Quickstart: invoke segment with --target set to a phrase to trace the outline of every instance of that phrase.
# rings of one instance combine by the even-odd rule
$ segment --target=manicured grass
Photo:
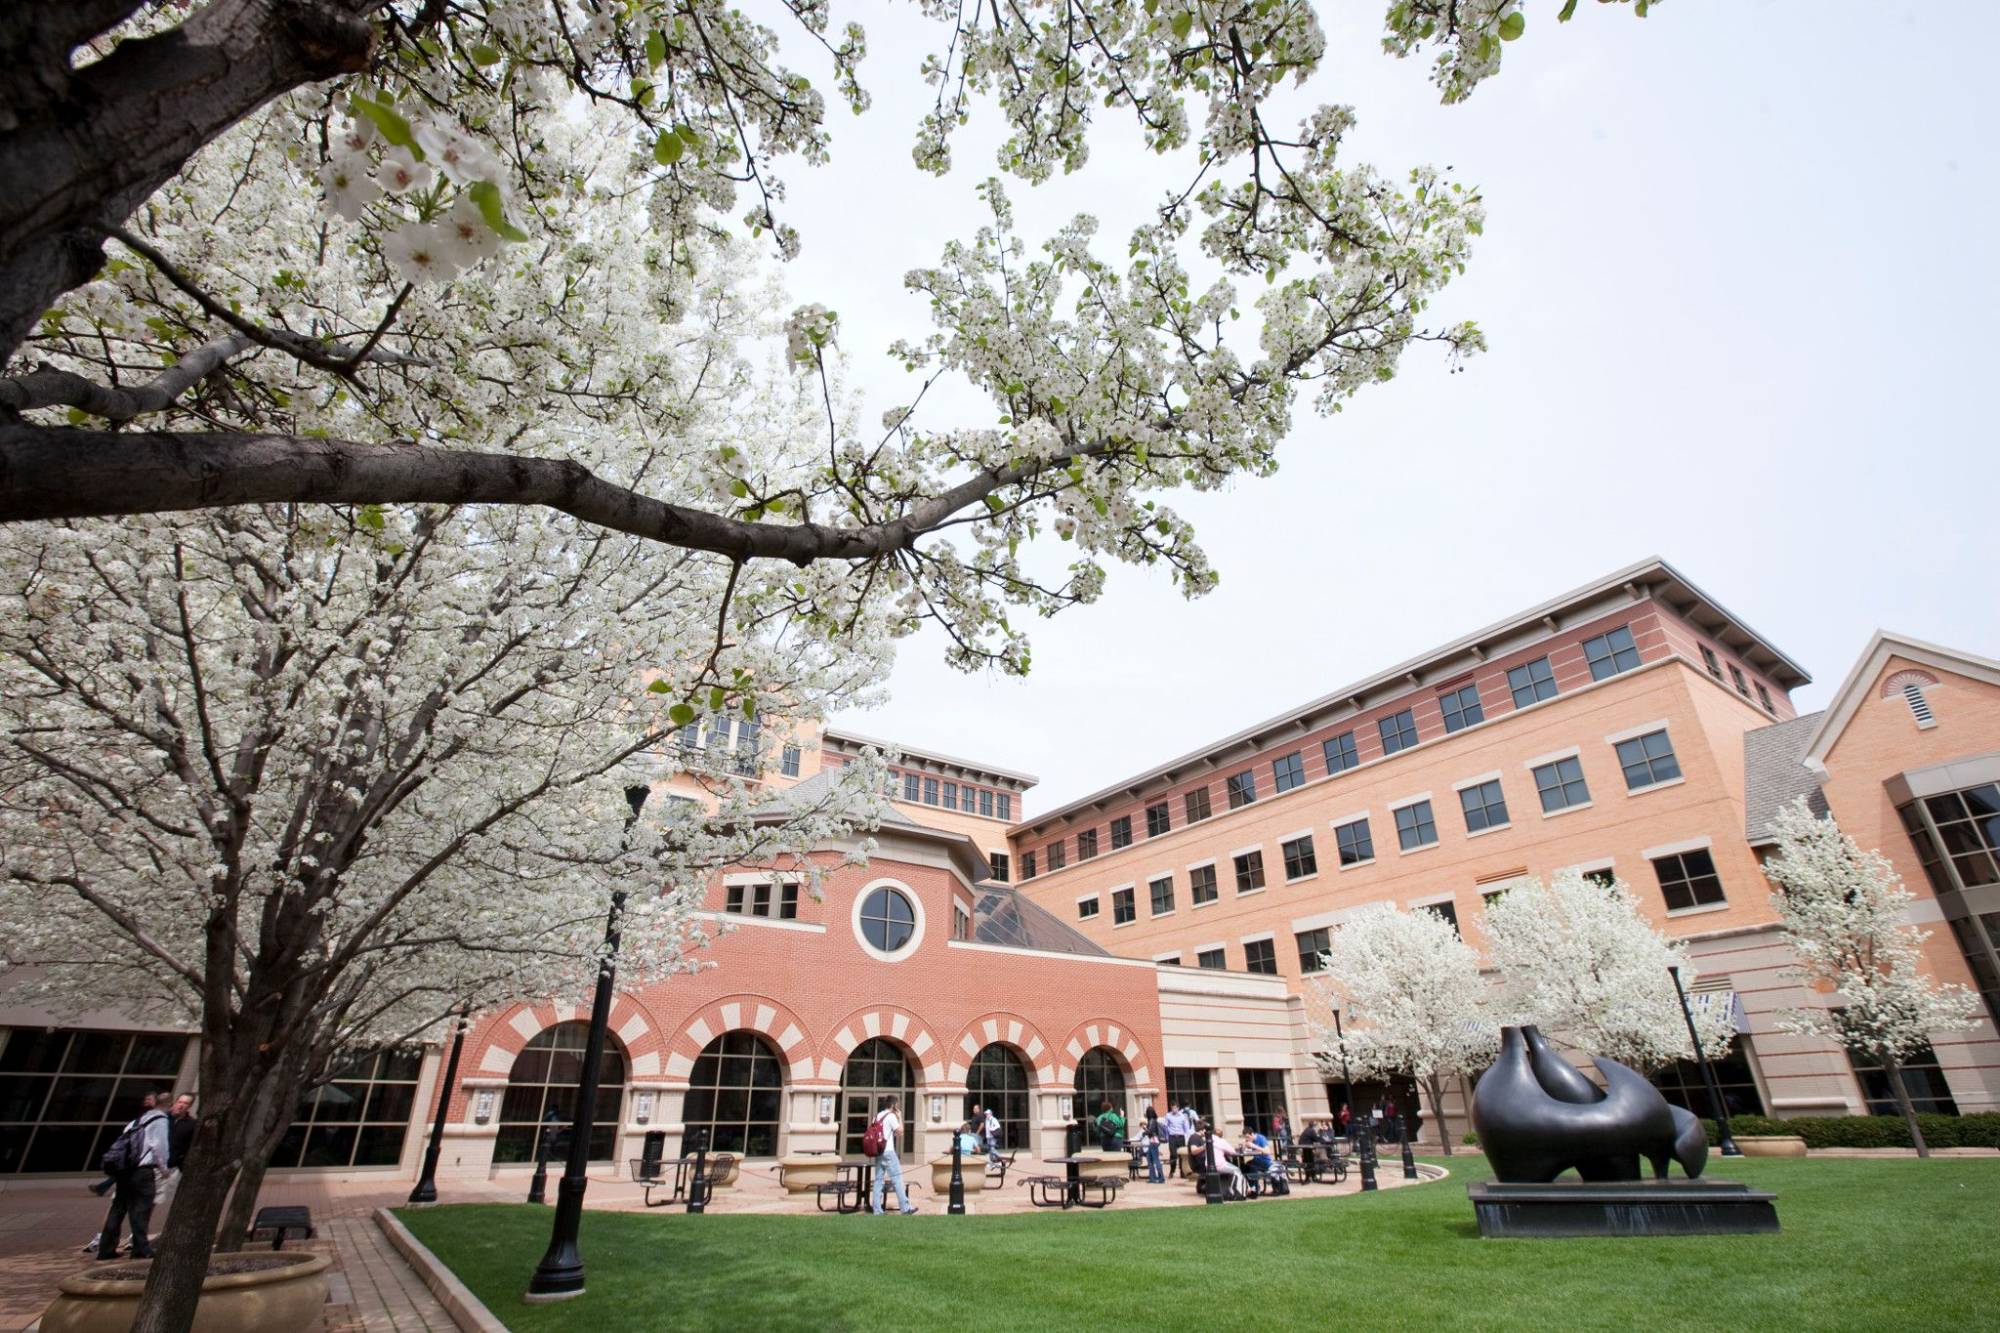
[[[514,1330],[624,1331],[673,1329],[1052,1328],[1272,1329],[1289,1327],[1615,1329],[1992,1329],[2000,1318],[2000,1159],[1714,1161],[1713,1173],[1775,1190],[1784,1232],[1773,1237],[1528,1241],[1481,1241],[1463,1187],[1485,1171],[1479,1159],[1454,1159],[1450,1181],[1364,1196],[1221,1207],[979,1217],[826,1217],[587,1213],[581,1230],[589,1290],[571,1303],[530,1307],[519,1298],[549,1238],[550,1209],[490,1204],[402,1211],[402,1219]]]

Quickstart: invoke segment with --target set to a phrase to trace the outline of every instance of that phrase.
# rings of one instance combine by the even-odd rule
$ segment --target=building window
[[[918,802],[921,798],[921,780],[918,774],[906,772],[903,776],[903,797],[905,801],[913,803]]]
[[[926,776],[923,780],[923,803],[935,806],[939,803],[939,784],[938,779]]]
[[[1986,784],[1926,798],[1922,801],[1962,885],[1969,887],[2000,882],[2000,800],[2000,784]]]
[[[994,813],[994,793],[989,789],[980,789],[978,793],[978,813],[983,817],[992,817]]]
[[[1252,850],[1235,856],[1233,860],[1237,893],[1244,894],[1265,888],[1265,881],[1261,850]]]
[[[1205,1119],[1212,1117],[1213,1109],[1208,1070],[1202,1069],[1169,1069],[1167,1073],[1167,1093],[1169,1105],[1175,1108],[1189,1107]]]
[[[1114,925],[1129,924],[1136,920],[1135,890],[1128,888],[1113,891],[1112,900]]]
[[[953,916],[953,929],[952,938],[957,941],[971,941],[973,934],[973,915],[962,905],[954,903]]]
[[[1543,656],[1521,666],[1510,669],[1507,674],[1512,699],[1516,708],[1523,708],[1535,703],[1555,697],[1558,692],[1549,657]]]
[[[1171,827],[1169,806],[1165,801],[1149,806],[1146,812],[1148,838],[1159,837],[1169,832]]]
[[[1425,800],[1398,808],[1394,811],[1401,851],[1409,851],[1437,843],[1437,835],[1431,801]]]
[[[1312,838],[1309,834],[1281,843],[1286,879],[1291,882],[1317,873],[1315,850]]]
[[[946,781],[942,785],[942,807],[948,809],[956,809],[958,805],[958,791],[956,782]]]
[[[1761,682],[1755,682],[1754,687],[1760,703],[1767,713],[1775,716],[1775,705],[1771,696],[1765,685]]]
[[[1338,826],[1335,830],[1340,865],[1344,867],[1360,864],[1372,860],[1374,856],[1368,820],[1364,818]]]
[[[1725,896],[1709,850],[1704,848],[1665,856],[1653,861],[1667,908],[1672,911],[1725,902]]]
[[[1085,1053],[1077,1065],[1073,1085],[1076,1108],[1093,1116],[1099,1115],[1107,1103],[1123,1117],[1127,1114],[1127,1095],[1125,1078],[1115,1055],[1106,1047],[1098,1046]]]
[[[1732,663],[1728,668],[1736,690],[1741,695],[1748,698],[1750,693],[1745,676],[1739,668]]]
[[[1601,635],[1586,640],[1581,644],[1594,681],[1601,680],[1640,666],[1640,657],[1629,627],[1621,626]]]
[[[1097,917],[1100,911],[1100,902],[1097,896],[1094,895],[1077,900],[1077,915],[1080,920],[1088,920]]]
[[[380,1167],[398,1165],[414,1106],[423,1053],[418,1048],[371,1048],[350,1053],[328,1083],[301,1097],[297,1116],[267,1164],[278,1169]]]
[[[1553,813],[1589,803],[1590,797],[1579,760],[1576,756],[1568,756],[1537,767],[1532,770],[1544,814]]]
[[[683,1119],[688,1128],[707,1130],[709,1151],[764,1158],[777,1157],[783,1097],[783,1065],[768,1043],[753,1031],[731,1031],[711,1041],[696,1060],[690,1078]]]
[[[1412,710],[1407,708],[1377,722],[1384,754],[1392,754],[1415,745],[1417,741],[1417,731]]]
[[[1668,733],[1662,730],[1618,742],[1615,748],[1629,790],[1638,790],[1682,777]]]
[[[1214,970],[1226,970],[1226,961],[1225,950],[1220,947],[1197,951],[1195,964],[1200,968]]]
[[[1510,822],[1500,782],[1496,780],[1490,780],[1459,790],[1466,826],[1468,834],[1505,826]]]
[[[1268,975],[1276,975],[1278,971],[1275,952],[1274,940],[1270,939],[1246,941],[1244,945],[1246,971]]]
[[[1260,1069],[1239,1069],[1237,1073],[1242,1095],[1242,1110],[1246,1136],[1251,1133],[1270,1134],[1275,1116],[1286,1111],[1284,1076],[1282,1070]]]
[[[1028,850],[1021,853],[1021,878],[1026,881],[1037,876],[1037,857],[1035,851]]]
[[[706,737],[706,747],[717,759],[729,748],[730,732],[730,723],[726,717],[712,717],[707,724]]]
[[[1354,732],[1350,730],[1328,739],[1322,745],[1327,770],[1330,775],[1345,771],[1358,765],[1358,752]]]
[[[1053,872],[1064,868],[1066,864],[1066,845],[1063,840],[1056,840],[1047,845],[1046,852],[1046,863],[1049,871]]]
[[[1009,858],[1008,854],[1000,852],[990,852],[988,858],[992,879],[999,882],[1008,882],[1010,871]]]
[[[1173,912],[1175,907],[1173,877],[1169,875],[1152,880],[1149,885],[1151,913],[1155,917]]]
[[[677,744],[683,751],[692,752],[698,751],[700,747],[700,726],[698,722],[690,721],[680,728],[677,735]]]
[[[1604,889],[1609,890],[1616,884],[1615,872],[1610,867],[1604,867],[1583,871],[1582,878]]]
[[[1706,644],[1700,644],[1700,651],[1706,668],[1710,675],[1718,680],[1723,680],[1723,672],[1719,661],[1713,649]]]
[[[1185,793],[1184,804],[1187,822],[1191,824],[1208,819],[1212,814],[1209,792],[1206,786]]]
[[[1132,820],[1130,816],[1121,816],[1110,821],[1110,845],[1114,850],[1130,846],[1133,840]]]
[[[862,903],[859,920],[861,932],[865,942],[882,953],[894,953],[908,946],[915,933],[915,913],[909,899],[897,889],[882,886],[872,891]]]
[[[93,1171],[124,1125],[139,1115],[142,1095],[170,1088],[180,1069],[188,1039],[180,1035],[35,1028],[0,1030],[0,1170],[0,1174]]]
[[[1011,821],[1012,799],[1010,793],[996,793],[996,808],[998,818]]]
[[[769,883],[727,885],[725,889],[725,911],[734,914],[791,920],[797,918],[798,886],[794,882],[775,886]]]
[[[1300,961],[1301,974],[1311,974],[1323,971],[1324,957],[1330,948],[1331,933],[1329,927],[1295,933],[1295,937]]]
[[[1717,1081],[1728,1115],[1764,1115],[1764,1106],[1743,1047],[1743,1038],[1737,1035],[1724,1055],[1711,1059],[1710,1067]],[[1668,1102],[1703,1118],[1713,1116],[1713,1107],[1699,1065],[1693,1060],[1679,1060],[1652,1074],[1652,1081]]]
[[[1415,910],[1427,911],[1436,915],[1448,922],[1456,933],[1459,928],[1455,904],[1451,899],[1425,905]]]
[[[884,1096],[896,1097],[898,1114],[905,1128],[905,1140],[910,1137],[909,1131],[916,1123],[916,1076],[902,1050],[888,1039],[873,1037],[856,1046],[843,1067],[841,1083],[843,1154],[859,1157],[866,1130]],[[908,1151],[905,1143],[898,1146]]]
[[[1256,784],[1253,770],[1245,770],[1227,777],[1225,784],[1228,807],[1234,809],[1250,804],[1256,800]]]
[[[1446,732],[1453,733],[1466,727],[1483,721],[1483,710],[1476,684],[1469,684],[1454,690],[1440,694],[1439,699]]]
[[[537,1139],[544,1129],[566,1129],[575,1118],[577,1093],[590,1026],[587,1022],[565,1022],[549,1027],[533,1037],[515,1058],[500,1108],[493,1160],[497,1163],[527,1163],[535,1160]],[[600,1083],[588,1156],[594,1161],[610,1161],[613,1155],[620,1124],[627,1061],[615,1036],[607,1033],[599,1070]]]
[[[982,1048],[966,1073],[966,1114],[974,1104],[991,1111],[1000,1122],[1000,1148],[1018,1149],[1030,1146],[1029,1132],[1031,1097],[1028,1074],[1019,1056],[1005,1044],[993,1043]]]
[[[789,777],[795,777],[799,776],[801,764],[801,752],[798,746],[787,744],[781,748],[781,775]]]
[[[1189,872],[1191,900],[1194,905],[1198,906],[1217,901],[1219,894],[1215,867],[1211,864],[1192,868]]]
[[[1302,752],[1293,752],[1278,759],[1273,762],[1274,785],[1276,792],[1281,794],[1302,785],[1304,780]]]
[[[1095,858],[1098,853],[1098,835],[1096,829],[1087,829],[1079,832],[1076,838],[1079,862]],[[1051,866],[1053,867],[1058,863],[1056,857],[1051,854]]]
[[[1900,1061],[1904,1086],[1916,1113],[1957,1115],[1959,1111],[1931,1046],[1927,1041]],[[1901,1116],[1888,1073],[1871,1056],[1849,1050],[1849,1058],[1866,1100],[1868,1115]]]

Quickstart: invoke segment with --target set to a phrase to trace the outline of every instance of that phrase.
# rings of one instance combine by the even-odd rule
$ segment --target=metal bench
[[[989,1156],[986,1167],[986,1173],[996,1186],[1003,1187],[1008,1171],[1014,1165],[1018,1150],[999,1155],[997,1159]]]
[[[1021,1179],[1019,1183],[1028,1188],[1031,1204],[1037,1207],[1070,1207],[1069,1194],[1070,1183],[1064,1175],[1031,1175]]]
[[[662,1207],[677,1201],[684,1185],[685,1169],[683,1163],[675,1159],[651,1160],[641,1158],[629,1160],[632,1181],[642,1186],[645,1207]],[[653,1196],[656,1191],[666,1191],[666,1197],[656,1201]],[[673,1175],[670,1179],[665,1173],[665,1168],[673,1168]]]
[[[272,1250],[280,1250],[289,1232],[297,1232],[307,1239],[314,1238],[316,1234],[308,1207],[300,1205],[268,1206],[259,1210],[249,1232],[249,1239],[257,1239],[262,1232],[273,1234]]]

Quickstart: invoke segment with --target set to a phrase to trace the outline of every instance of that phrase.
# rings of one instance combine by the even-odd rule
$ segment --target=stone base
[[[1479,1182],[1467,1186],[1482,1237],[1531,1237],[1725,1235],[1776,1233],[1780,1230],[1772,1194],[1730,1181],[1677,1179],[1668,1181],[1596,1182],[1565,1180],[1548,1183]]]

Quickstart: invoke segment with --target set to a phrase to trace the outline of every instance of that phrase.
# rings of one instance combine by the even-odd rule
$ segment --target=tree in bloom
[[[1572,869],[1557,872],[1546,884],[1529,878],[1488,900],[1485,916],[1489,960],[1499,971],[1504,1002],[1515,1022],[1533,1024],[1571,1047],[1594,1056],[1607,1056],[1648,1074],[1678,1059],[1693,1059],[1685,1019],[1667,969],[1679,968],[1684,986],[1692,987],[1698,973],[1680,944],[1671,942],[1646,921],[1629,889],[1618,879],[1604,884]],[[1693,1011],[1703,1050],[1713,1059],[1725,1053],[1735,1032],[1733,1016],[1725,1006],[1709,1005]]]
[[[1795,977],[1828,996],[1829,1004],[1788,1010],[1779,1017],[1785,1031],[1829,1039],[1882,1067],[1919,1157],[1930,1155],[1904,1080],[1903,1060],[1931,1040],[1931,1033],[1973,1026],[1978,1012],[1978,998],[1965,987],[1937,981],[1920,969],[1921,948],[1930,933],[1907,923],[1904,916],[1915,899],[1879,851],[1864,851],[1831,820],[1814,816],[1801,798],[1782,809],[1772,824],[1778,850],[1765,862],[1765,872],[1780,890],[1771,897],[1786,938],[1801,963]]]
[[[1353,913],[1333,934],[1322,972],[1313,978],[1318,1010],[1340,1010],[1347,1016],[1340,1030],[1315,1018],[1314,1027],[1323,1066],[1330,1076],[1341,1073],[1343,1052],[1349,1064],[1370,1073],[1408,1075],[1422,1087],[1436,1120],[1446,1156],[1452,1154],[1452,1136],[1444,1111],[1444,1088],[1450,1078],[1468,1079],[1490,1064],[1497,1050],[1499,1021],[1490,1010],[1490,985],[1481,977],[1478,955],[1440,914],[1422,909],[1402,912],[1389,905],[1374,905]]]
[[[84,0],[0,7],[0,177],[28,187],[0,193],[0,408],[0,521],[169,512],[242,503],[492,503],[543,506],[656,543],[743,559],[849,563],[914,618],[943,621],[960,662],[1027,663],[1008,607],[1045,611],[1097,596],[1106,559],[1165,564],[1191,594],[1214,583],[1205,555],[1164,495],[1269,473],[1301,393],[1329,412],[1426,341],[1463,356],[1484,345],[1475,325],[1430,322],[1430,302],[1466,264],[1484,215],[1478,194],[1428,166],[1390,173],[1346,159],[1353,110],[1328,104],[1283,124],[1273,100],[1319,71],[1325,35],[1305,0],[1034,0],[1007,10],[926,3],[907,20],[936,30],[936,52],[910,73],[936,91],[912,149],[920,170],[948,172],[956,134],[989,101],[1006,124],[997,170],[1030,185],[1086,167],[1097,121],[1129,118],[1162,165],[1152,219],[1105,250],[1088,215],[1037,241],[1018,234],[999,178],[980,184],[993,222],[903,279],[928,299],[933,326],[890,349],[915,381],[879,433],[827,412],[822,469],[777,479],[719,443],[707,491],[671,494],[552,440],[518,439],[483,409],[495,398],[590,392],[608,404],[644,385],[595,373],[596,325],[633,316],[672,325],[684,310],[634,310],[600,275],[614,238],[574,215],[639,197],[651,263],[683,266],[730,223],[788,258],[805,240],[784,204],[783,165],[830,169],[829,99],[865,112],[865,32],[816,0],[777,7],[826,74],[826,89],[780,61],[781,33],[720,0],[284,0]],[[1386,50],[1437,54],[1434,77],[1448,102],[1465,98],[1527,26],[1520,0],[1397,0],[1386,9]],[[461,335],[450,323],[507,271],[527,268],[571,293],[559,325]],[[835,349],[836,313],[806,305],[789,342],[800,367],[816,378]],[[968,425],[917,410],[939,376],[972,387],[997,408]],[[1029,568],[1021,552],[1044,532],[1073,546],[1059,574]],[[591,159],[614,150],[628,178],[614,195]]]

